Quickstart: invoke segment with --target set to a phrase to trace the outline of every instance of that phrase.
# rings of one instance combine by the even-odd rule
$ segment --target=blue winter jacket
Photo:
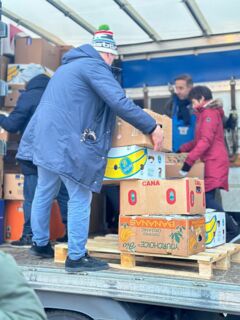
[[[146,134],[151,132],[156,125],[156,121],[126,97],[122,88],[114,78],[111,67],[107,65],[97,51],[90,45],[84,45],[66,52],[63,58],[63,64],[59,67],[50,81],[43,95],[39,106],[26,129],[22,138],[17,156],[18,159],[32,160],[36,164],[56,173],[67,177],[95,192],[100,192],[106,164],[106,158],[111,145],[111,140],[116,114]],[[93,131],[97,140],[85,139],[83,134],[86,129]]]
[[[23,133],[28,124],[38,105],[40,101],[44,91],[48,83],[50,78],[44,74],[40,74],[29,81],[25,89],[21,94],[14,109],[9,115],[8,117],[4,115],[0,115],[0,127],[4,128],[7,131],[11,133],[15,133],[19,131]],[[25,175],[37,174],[37,168],[33,163],[28,161],[29,162],[21,162],[22,173]]]

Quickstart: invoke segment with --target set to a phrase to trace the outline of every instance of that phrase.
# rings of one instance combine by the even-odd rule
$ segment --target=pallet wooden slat
[[[109,235],[104,237],[100,236],[88,240],[87,247],[90,255],[99,258],[111,260],[120,260],[120,264],[110,263],[110,267],[123,270],[130,270],[134,272],[147,272],[159,274],[178,276],[183,276],[208,279],[212,278],[213,274],[213,269],[226,270],[230,268],[232,262],[240,263],[240,245],[234,244],[227,244],[214,248],[208,249],[204,252],[187,257],[168,255],[162,255],[139,253],[128,253],[120,252],[118,248],[118,239],[117,235]],[[55,262],[64,263],[67,255],[67,244],[59,244],[55,246]],[[197,271],[193,271],[175,270],[160,268],[160,265],[165,265],[174,267],[179,266],[189,267],[197,269]],[[145,266],[139,266],[138,263],[149,264],[153,264],[153,267]]]

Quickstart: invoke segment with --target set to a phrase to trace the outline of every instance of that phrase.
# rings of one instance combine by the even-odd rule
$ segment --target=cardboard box
[[[9,59],[8,58],[4,56],[0,56],[0,67],[1,65],[0,72],[0,79],[6,81],[7,77],[7,68]]]
[[[201,252],[205,250],[205,220],[203,216],[193,216],[189,217],[185,216],[173,216],[131,216],[133,217],[125,216],[119,216],[119,248],[121,252],[139,253],[162,254],[170,255],[187,256]]]
[[[51,43],[44,39],[33,39],[29,37],[22,38],[17,38],[15,46],[15,63],[20,64],[25,64],[34,63],[42,65],[50,69],[51,70],[55,70],[60,64],[60,51],[59,47]]]
[[[129,179],[152,179],[150,178],[159,179],[165,177],[165,154],[160,152],[155,152],[150,149],[133,145],[125,147],[111,148],[108,154],[108,158],[107,165],[105,173],[104,180],[109,180],[113,182]]]
[[[12,90],[14,91],[7,93],[9,94],[5,97],[4,106],[7,107],[15,107],[20,95],[20,94],[19,90]]]
[[[185,160],[186,159],[188,154],[186,153],[166,153],[165,158],[166,165],[165,170],[166,174],[166,178],[175,178],[179,177],[180,179],[181,175],[179,173]],[[200,179],[204,179],[204,163],[200,161],[197,161],[192,167],[187,176],[188,177],[196,177]]]
[[[21,85],[23,86],[34,77],[38,75],[39,74],[45,74],[49,76],[50,78],[53,74],[53,72],[49,69],[39,64],[37,64],[31,63],[33,64],[9,64],[8,67],[7,81],[9,86],[16,85]]]
[[[196,178],[183,178],[185,179],[153,180],[144,180],[122,181],[120,183],[120,215],[148,215],[171,214],[205,214],[205,202],[204,181]]]
[[[17,85],[18,84],[13,85],[15,84],[8,86],[8,94],[5,98],[4,106],[8,108],[15,107],[20,95],[21,95],[21,90],[22,92],[25,88],[25,84]]]
[[[64,54],[73,48],[75,48],[73,46],[69,45],[65,45],[63,46],[59,46],[60,52],[60,63],[61,65],[61,60]]]
[[[11,200],[22,200],[24,199],[23,195],[23,191],[24,177],[22,174],[18,174],[8,173],[9,174],[4,174],[4,199]]]
[[[149,135],[145,135],[140,131],[128,123],[121,119],[117,117],[116,124],[114,134],[113,136],[112,147],[119,147],[132,145],[145,146],[143,147],[153,148],[153,145]],[[157,122],[162,125],[164,133],[163,150],[161,151],[172,151],[172,119],[164,115],[161,115],[145,108],[144,111],[151,115]]]
[[[217,212],[213,211],[215,212],[206,212],[205,216],[206,224],[206,247],[209,248],[215,247],[222,244],[226,243],[226,223],[225,212]]]

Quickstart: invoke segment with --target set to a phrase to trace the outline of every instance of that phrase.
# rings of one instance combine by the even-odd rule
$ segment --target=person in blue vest
[[[27,84],[26,89],[22,91],[15,108],[8,116],[0,113],[0,127],[11,133],[24,132],[32,116],[35,112],[50,79],[46,74],[38,74],[31,79]],[[30,161],[20,161],[21,170],[24,176],[24,184],[23,188],[24,198],[23,206],[24,214],[24,225],[22,235],[20,239],[12,242],[11,244],[15,246],[25,246],[32,245],[32,241],[31,214],[32,202],[37,184],[38,176],[37,167]],[[63,183],[57,196],[57,200],[60,208],[63,223],[67,226],[67,211],[68,193]],[[67,242],[67,233],[63,238],[57,239],[61,242]]]
[[[189,93],[193,86],[193,82],[191,76],[187,74],[183,74],[175,78],[175,91],[172,96],[164,107],[160,109],[160,113],[169,116],[172,120],[173,146],[173,151],[176,152],[178,151],[181,145],[194,139],[194,135],[195,127],[196,117],[193,113],[191,103],[188,99]]]

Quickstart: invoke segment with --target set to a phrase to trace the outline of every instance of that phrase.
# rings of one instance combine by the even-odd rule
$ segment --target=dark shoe
[[[63,242],[61,243],[65,242],[68,242],[68,236],[66,233],[63,237],[59,238],[56,239],[56,242]]]
[[[23,235],[19,240],[13,241],[11,243],[12,246],[15,246],[28,247],[32,245],[32,236],[30,235]]]
[[[109,266],[105,261],[91,257],[86,253],[85,256],[84,256],[77,260],[71,260],[68,256],[65,262],[65,270],[69,272],[74,272],[93,271],[106,270],[110,267]]]
[[[235,220],[233,216],[227,213],[226,214],[226,242],[230,242],[237,237],[240,233],[240,226],[239,226],[237,221]]]
[[[32,245],[32,246],[29,251],[30,254],[36,256],[38,256],[44,258],[53,258],[54,256],[54,251],[51,246],[50,241],[47,245],[43,246],[37,246],[37,245],[34,241]]]

